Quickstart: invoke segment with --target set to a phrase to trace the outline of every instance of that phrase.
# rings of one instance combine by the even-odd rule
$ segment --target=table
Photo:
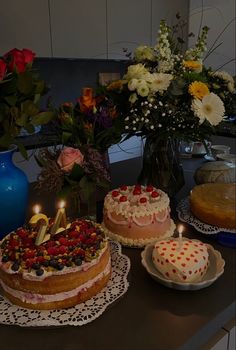
[[[129,276],[130,286],[127,293],[120,299],[108,308],[103,315],[91,323],[81,327],[45,328],[22,328],[15,326],[6,326],[0,325],[0,342],[2,350],[24,350],[31,347],[35,350],[72,350],[76,349],[85,350],[107,349],[118,350],[149,350],[154,349],[167,350],[191,350],[198,349],[228,321],[236,316],[236,250],[219,245],[211,238],[195,232],[193,228],[187,226],[186,235],[190,237],[194,237],[211,244],[220,251],[226,263],[224,274],[210,287],[197,291],[188,292],[169,289],[153,281],[141,264],[140,249],[123,248],[123,253],[130,257],[131,263],[131,268]],[[126,183],[131,183],[135,181],[131,176],[136,176],[141,166],[141,159],[136,159],[113,164],[112,168],[113,186],[124,183],[124,177],[128,178]],[[42,196],[31,189],[30,206],[39,200],[45,209],[49,211],[49,216],[55,211],[53,202],[49,196]],[[183,159],[185,173],[190,180],[195,169],[202,163],[202,159]],[[192,185],[190,181],[186,181],[186,187],[181,191],[183,197]]]

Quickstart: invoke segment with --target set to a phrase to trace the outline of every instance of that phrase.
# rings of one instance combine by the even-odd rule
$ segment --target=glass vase
[[[23,171],[21,170],[13,164],[12,159],[13,154],[17,147],[12,148],[12,149],[4,151],[0,151],[0,240],[7,234],[18,227],[22,226],[25,222],[27,205],[28,201],[28,189],[29,187],[27,178]]]
[[[177,140],[169,138],[161,139],[149,136],[147,136],[144,148],[142,169],[140,174],[138,178],[138,183],[145,185],[150,184],[162,190],[167,193],[170,197],[174,197],[177,193],[184,185],[184,176],[182,166],[180,163],[179,154],[179,143]]]

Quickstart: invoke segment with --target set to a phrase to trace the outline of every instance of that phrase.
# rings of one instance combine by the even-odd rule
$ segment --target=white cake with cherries
[[[193,240],[185,239],[181,241],[178,238],[176,239],[163,240],[156,243],[153,250],[152,257],[153,262],[158,271],[166,278],[176,282],[187,283],[197,282],[201,280],[205,274],[207,270],[209,262],[209,257],[207,247],[205,244],[197,240]]]
[[[124,185],[108,193],[104,200],[103,227],[106,234],[111,238],[118,241],[124,245],[129,246],[141,247],[147,244],[155,242],[160,239],[166,238],[172,236],[176,226],[170,217],[170,203],[168,195],[164,192],[152,186],[143,186],[139,185],[129,186]]]

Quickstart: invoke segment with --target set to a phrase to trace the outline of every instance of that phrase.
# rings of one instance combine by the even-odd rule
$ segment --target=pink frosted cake
[[[197,240],[192,240],[184,239],[181,244],[180,244],[178,239],[172,239],[168,240],[164,240],[157,242],[154,247],[152,256],[153,262],[158,271],[166,278],[176,282],[196,282],[200,281],[205,274],[209,263],[208,261],[209,257],[208,255],[207,246],[203,243]]]
[[[151,186],[146,186],[137,185],[133,186],[123,186],[108,193],[104,202],[103,225],[105,232],[109,237],[118,241],[127,246],[144,246],[149,243],[155,242],[159,239],[166,238],[172,236],[175,226],[170,217],[170,208],[168,195],[162,191]]]

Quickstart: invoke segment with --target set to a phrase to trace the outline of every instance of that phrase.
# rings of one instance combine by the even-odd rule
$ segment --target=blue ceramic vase
[[[17,147],[13,147],[9,150],[5,151],[0,151],[0,240],[7,234],[18,227],[24,224],[26,216],[26,212],[28,201],[28,192],[29,186],[27,178],[23,171],[18,168],[13,164],[12,159],[13,154]]]

